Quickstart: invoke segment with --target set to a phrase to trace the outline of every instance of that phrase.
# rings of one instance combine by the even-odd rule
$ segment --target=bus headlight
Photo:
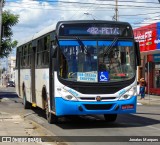
[[[66,90],[62,88],[59,88],[57,89],[59,93],[62,97],[63,99],[71,101],[77,101],[77,98],[69,92]]]
[[[125,100],[129,99],[137,94],[137,90],[136,87],[133,87],[126,92],[126,93],[121,96],[119,100]]]

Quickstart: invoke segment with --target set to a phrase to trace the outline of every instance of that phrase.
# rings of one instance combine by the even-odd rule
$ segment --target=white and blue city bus
[[[132,28],[129,23],[123,22],[104,21],[94,20],[81,20],[77,21],[61,21],[57,23],[56,27],[52,26],[36,34],[29,39],[22,43],[17,47],[16,76],[16,89],[19,96],[23,98],[24,104],[24,108],[28,108],[31,104],[46,109],[47,119],[49,123],[56,123],[61,116],[78,115],[103,114],[106,121],[112,122],[116,120],[118,114],[136,113],[137,93],[136,69],[140,62],[140,56],[139,47],[134,39]]]

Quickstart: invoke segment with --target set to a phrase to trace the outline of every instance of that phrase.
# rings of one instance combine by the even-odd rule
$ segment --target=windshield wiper
[[[76,37],[77,42],[78,42],[81,47],[82,51],[83,52],[89,55],[90,55],[90,54],[87,49],[86,49],[84,44],[80,38]]]
[[[119,38],[120,37],[115,37],[111,44],[110,44],[108,48],[104,53],[104,57],[109,54],[109,53],[113,47],[114,45],[115,47],[115,44]],[[125,28],[122,32],[122,36],[125,35],[126,30]]]
[[[105,51],[103,55],[104,57],[107,56],[113,47],[114,45],[115,47],[115,44],[119,38],[117,37],[116,36],[110,45],[109,45],[107,50]]]

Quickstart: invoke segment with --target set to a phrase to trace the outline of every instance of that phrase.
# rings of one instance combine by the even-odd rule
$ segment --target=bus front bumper
[[[56,109],[56,114],[57,116],[72,115],[83,115],[100,114],[121,114],[136,113],[136,110],[137,98],[138,97],[134,96],[133,97],[127,100],[109,101],[104,101],[106,102],[101,101],[97,102],[77,101],[70,101],[64,100],[64,99],[60,97],[56,97],[55,100]]]

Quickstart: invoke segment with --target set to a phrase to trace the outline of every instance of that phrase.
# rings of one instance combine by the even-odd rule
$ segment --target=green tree
[[[9,55],[13,48],[17,45],[17,41],[16,40],[12,40],[13,33],[12,31],[12,27],[18,23],[18,20],[19,16],[11,13],[10,11],[6,11],[6,10],[2,12],[2,38],[1,47],[0,56],[1,58],[6,57]]]

